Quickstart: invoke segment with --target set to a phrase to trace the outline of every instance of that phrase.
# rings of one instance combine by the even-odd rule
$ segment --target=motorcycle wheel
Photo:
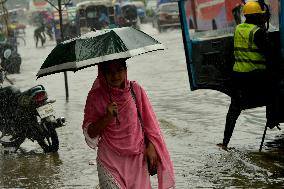
[[[55,125],[52,123],[47,123],[48,132],[44,138],[37,139],[38,144],[40,145],[44,152],[44,153],[57,152],[59,148],[59,142],[57,133],[55,129]]]
[[[4,117],[0,117],[0,120],[2,120],[4,121],[0,123],[0,144],[4,147],[13,147],[17,150],[24,141],[25,141],[26,137],[25,132],[22,131],[21,128],[22,127],[12,126],[16,123],[11,119],[12,120],[7,120],[6,117],[7,115],[5,114],[9,114],[9,111],[6,111],[8,112],[2,114],[3,116]],[[2,105],[3,105],[5,109],[7,108],[5,104],[4,105],[2,101]]]
[[[13,74],[18,73],[20,73],[21,59],[20,55],[16,54],[15,57],[14,55],[11,61],[12,65],[11,64],[11,69],[9,73]]]

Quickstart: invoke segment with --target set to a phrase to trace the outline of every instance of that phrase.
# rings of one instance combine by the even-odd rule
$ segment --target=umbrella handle
[[[110,100],[110,102],[113,102],[110,91],[110,88],[107,80],[105,74],[104,77],[106,81],[108,92]],[[113,114],[116,118],[116,124],[119,125],[120,125],[120,121],[119,121],[117,112],[113,112]]]
[[[110,102],[113,102],[110,92],[110,88],[108,82],[106,78],[106,76],[107,75],[103,74],[107,85],[108,95],[109,93]]]

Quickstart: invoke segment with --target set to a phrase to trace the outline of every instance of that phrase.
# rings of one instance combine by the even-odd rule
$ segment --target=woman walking
[[[153,173],[157,169],[158,185],[159,189],[175,188],[175,181],[172,162],[160,129],[159,123],[144,89],[136,82],[127,80],[127,69],[125,59],[119,59],[106,62],[100,63],[98,67],[98,75],[87,97],[84,113],[83,131],[87,144],[92,148],[97,150],[97,165],[100,189],[107,189],[111,188],[122,189],[150,189],[151,186],[149,173]]]

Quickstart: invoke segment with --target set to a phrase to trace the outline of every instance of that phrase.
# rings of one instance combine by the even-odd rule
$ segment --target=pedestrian
[[[54,36],[53,32],[54,26],[54,20],[52,16],[48,15],[46,18],[45,23],[45,29],[46,33],[49,37],[50,41],[53,41],[54,39],[53,34]]]
[[[45,31],[45,27],[44,23],[41,23],[34,31],[34,39],[36,44],[36,48],[38,47],[38,43],[40,39],[41,41],[41,46],[43,46],[46,40]]]
[[[255,107],[266,105],[266,116],[267,120],[266,125],[271,128],[276,127],[279,123],[271,116],[272,101],[273,81],[271,70],[272,64],[271,57],[273,57],[270,50],[272,49],[268,40],[265,25],[269,19],[268,9],[264,10],[264,7],[259,2],[253,1],[248,1],[243,8],[243,13],[246,19],[244,23],[237,25],[234,35],[234,55],[235,59],[232,78],[235,89],[231,97],[231,103],[226,118],[226,120],[223,143],[217,145],[227,148],[237,120],[242,110]]]
[[[97,166],[99,181],[99,185],[101,189],[115,188],[122,189],[150,189],[151,187],[149,172],[157,170],[158,184],[158,189],[174,188],[175,184],[173,165],[162,134],[154,111],[144,89],[136,82],[127,80],[127,69],[125,59],[119,59],[101,63],[98,66],[98,75],[88,95],[85,106],[84,112],[83,131],[87,144],[92,148],[97,150]],[[149,162],[145,161],[149,158]]]

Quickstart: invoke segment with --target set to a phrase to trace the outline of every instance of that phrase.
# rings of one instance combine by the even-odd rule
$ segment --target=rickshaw
[[[63,34],[64,40],[66,40],[77,36],[78,34],[76,28],[76,7],[72,6],[67,6],[62,9],[62,16]],[[58,10],[53,11],[54,26],[55,24],[54,29],[55,36],[57,43],[63,41],[61,40],[60,25],[59,14]]]
[[[141,1],[133,1],[132,3],[136,6],[137,10],[137,14],[142,24],[144,22],[146,17],[145,4]]]
[[[67,10],[67,15],[68,21],[67,25],[66,32],[70,39],[71,38],[72,38],[78,35],[76,27],[76,7],[68,7]]]
[[[54,21],[54,30],[56,42],[58,43],[64,40],[67,38],[65,38],[66,36],[64,35],[64,39],[62,40],[61,38],[60,25],[60,21],[59,12],[56,10],[55,9],[52,13]],[[66,26],[68,22],[68,14],[66,9],[63,9],[61,13],[62,14],[62,18],[63,32],[65,34],[64,29]]]
[[[138,28],[138,22],[137,24],[138,17],[137,12],[137,8],[134,3],[130,2],[121,2],[123,3],[118,2],[116,3],[115,4],[115,19],[116,23],[119,27],[123,27],[132,26]]]
[[[96,1],[85,1],[77,4],[76,9],[76,18],[77,32],[78,34],[82,34],[90,31],[94,29],[98,30],[111,27],[114,23],[114,11],[113,2],[110,0],[100,0]]]
[[[22,22],[25,22],[26,21],[25,16],[25,10],[21,8],[16,8],[18,9],[12,9],[8,11],[9,22],[15,26],[15,29],[17,34],[25,34],[26,25]]]

